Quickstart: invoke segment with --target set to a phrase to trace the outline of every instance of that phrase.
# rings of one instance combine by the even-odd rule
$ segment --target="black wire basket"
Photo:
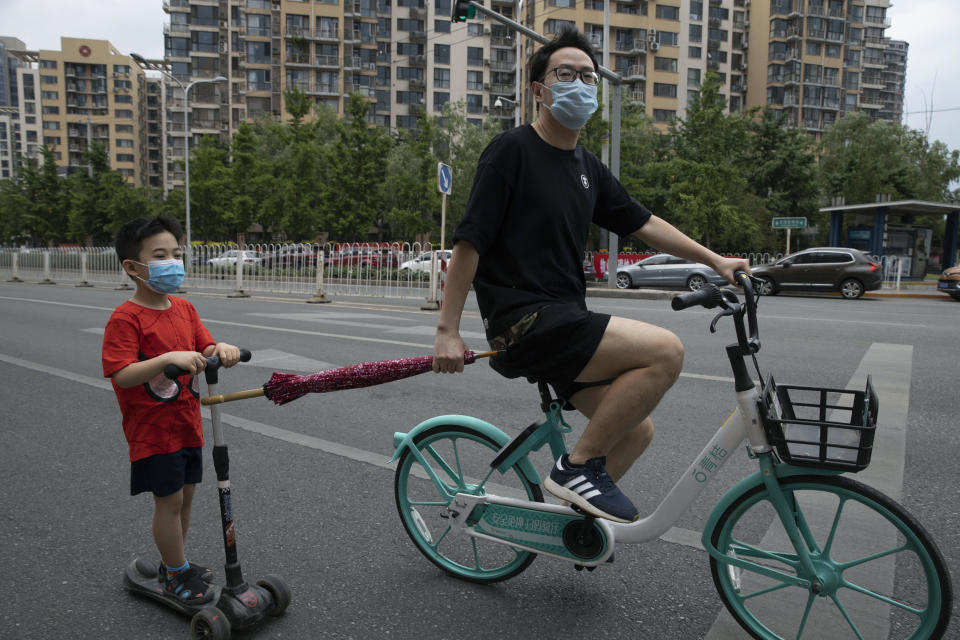
[[[863,391],[847,390],[776,384],[771,375],[762,388],[759,404],[762,422],[769,441],[775,448],[779,457],[788,464],[851,472],[857,472],[866,468],[870,462],[878,413],[878,400],[869,375]]]

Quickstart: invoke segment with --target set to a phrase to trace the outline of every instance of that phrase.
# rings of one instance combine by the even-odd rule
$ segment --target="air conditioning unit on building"
[[[648,39],[652,42],[656,40],[657,36],[657,30],[655,29],[649,29],[647,33],[648,33]]]
[[[485,66],[489,66],[490,64],[490,59],[484,59],[484,64]]]
[[[483,33],[485,36],[489,36],[491,33],[491,29],[489,28],[485,28],[483,32]]]
[[[652,51],[658,51],[660,46],[658,42],[652,40],[649,44],[649,50]]]
[[[490,90],[491,86],[491,84],[489,83],[484,83],[483,88],[484,86],[484,90]]]

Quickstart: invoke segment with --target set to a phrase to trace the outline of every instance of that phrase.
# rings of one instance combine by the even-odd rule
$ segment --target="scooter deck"
[[[202,609],[216,606],[221,594],[221,586],[214,584],[208,585],[213,593],[213,599],[201,604],[192,604],[166,592],[162,583],[158,578],[158,564],[139,558],[134,558],[127,567],[124,574],[124,585],[131,592],[154,599],[187,616],[192,616]]]

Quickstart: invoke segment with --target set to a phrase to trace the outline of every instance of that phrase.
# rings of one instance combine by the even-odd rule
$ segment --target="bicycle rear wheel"
[[[420,434],[413,443],[430,467],[426,469],[408,448],[400,455],[395,476],[395,499],[402,524],[415,545],[433,564],[458,577],[478,583],[493,583],[513,577],[523,571],[537,557],[534,553],[451,531],[447,508],[456,493],[484,495],[488,488],[499,495],[540,502],[544,502],[540,485],[529,481],[515,466],[502,475],[488,466],[500,445],[479,431],[461,425],[439,425]]]
[[[797,476],[780,481],[793,513],[795,522],[814,561],[816,576],[806,574],[763,485],[754,488],[740,496],[720,517],[710,539],[724,554],[752,563],[754,569],[772,569],[785,575],[777,579],[748,568],[738,568],[711,558],[712,577],[723,602],[738,623],[756,639],[881,638],[895,640],[942,638],[950,618],[952,599],[950,576],[941,553],[923,527],[899,504],[872,488],[845,477]],[[813,587],[798,586],[797,578],[816,582]]]

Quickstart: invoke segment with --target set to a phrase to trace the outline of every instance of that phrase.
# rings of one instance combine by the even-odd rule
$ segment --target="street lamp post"
[[[130,57],[139,64],[159,72],[175,82],[183,90],[184,100],[183,112],[184,120],[184,150],[185,172],[184,180],[185,192],[185,224],[187,260],[188,265],[192,264],[192,247],[191,224],[189,175],[190,141],[189,116],[189,93],[192,87],[199,84],[211,84],[229,81],[226,77],[220,76],[210,79],[195,80],[184,86],[182,82],[167,70],[135,53],[131,53]]]

